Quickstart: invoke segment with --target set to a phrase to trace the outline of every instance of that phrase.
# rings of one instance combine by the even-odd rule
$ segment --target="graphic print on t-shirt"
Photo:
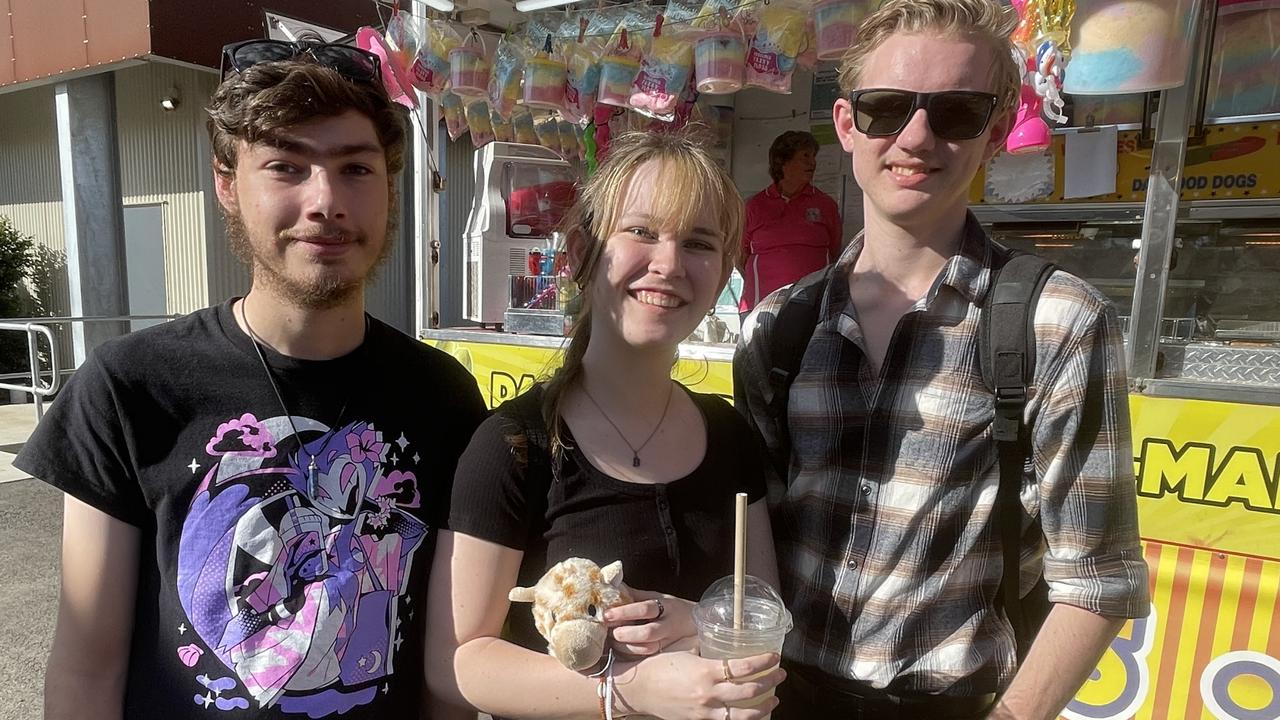
[[[366,704],[387,691],[400,638],[401,612],[413,613],[407,589],[414,555],[428,534],[428,527],[408,510],[422,503],[416,476],[400,467],[416,468],[420,459],[403,432],[393,441],[368,422],[354,422],[332,430],[319,422],[294,416],[298,440],[286,415],[262,420],[248,413],[220,424],[204,448],[213,461],[196,490],[181,533],[177,584],[180,602],[197,638],[175,649],[180,660],[195,673],[195,704],[222,710],[265,707],[320,718]],[[201,464],[194,458],[189,469],[196,473]],[[208,671],[215,666],[225,677]]]

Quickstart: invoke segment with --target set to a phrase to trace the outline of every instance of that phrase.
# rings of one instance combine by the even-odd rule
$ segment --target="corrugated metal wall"
[[[125,205],[161,203],[164,216],[166,295],[168,312],[187,313],[206,306],[210,298],[205,246],[206,202],[204,176],[211,171],[199,135],[205,133],[203,110],[216,84],[216,75],[165,63],[153,63],[116,72],[118,130],[121,162],[121,185]],[[164,112],[159,101],[168,95],[180,99],[177,109]]]
[[[389,255],[378,269],[372,283],[365,287],[366,310],[374,316],[407,334],[414,335],[413,323],[415,298],[413,276],[414,229],[413,222],[415,199],[413,195],[413,152],[405,152],[405,168],[398,179],[399,204],[397,210],[400,218],[396,230],[389,239],[392,244]],[[411,132],[408,137],[411,142],[414,136]]]
[[[48,297],[41,298],[49,311],[59,315],[69,314],[70,305],[65,264],[65,249],[53,86],[45,86],[32,89],[0,95],[0,215],[8,216],[17,229],[33,237],[42,249],[49,281]]]

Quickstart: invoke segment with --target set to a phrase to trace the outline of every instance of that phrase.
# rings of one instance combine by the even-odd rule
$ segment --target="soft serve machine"
[[[553,151],[536,145],[492,142],[475,152],[475,195],[465,231],[465,286],[464,317],[483,326],[502,326],[509,332],[563,335],[565,320],[563,301],[563,261],[557,262],[560,221],[576,197],[576,168]]]

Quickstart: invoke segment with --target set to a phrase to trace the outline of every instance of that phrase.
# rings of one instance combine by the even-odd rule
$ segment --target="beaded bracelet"
[[[604,667],[598,672],[587,676],[600,679],[597,689],[597,693],[600,702],[599,706],[602,720],[614,720],[613,711],[613,700],[615,689],[615,683],[612,668],[615,656],[610,648]]]

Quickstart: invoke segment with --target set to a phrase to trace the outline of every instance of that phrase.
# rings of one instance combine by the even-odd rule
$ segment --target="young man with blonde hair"
[[[771,295],[749,319],[736,360],[739,406],[757,426],[784,477],[771,496],[783,595],[797,623],[783,652],[790,677],[779,689],[779,718],[1055,718],[1088,676],[1125,619],[1148,612],[1148,581],[1138,537],[1122,335],[1114,309],[1098,291],[1066,272],[1052,271],[1034,308],[1034,366],[1022,411],[1013,415],[1027,450],[1011,467],[1020,480],[1007,507],[996,502],[1001,481],[998,435],[996,397],[984,382],[980,323],[996,278],[1012,255],[991,241],[967,208],[967,191],[978,169],[999,149],[1008,131],[1020,77],[1007,40],[1014,18],[995,0],[888,0],[865,21],[843,64],[833,119],[865,198],[865,231],[853,240],[827,275]],[[792,376],[777,379],[775,350],[786,324],[778,316],[802,285],[814,288],[814,314]],[[1042,574],[1047,586],[1047,617],[1021,663],[1014,614],[1001,590],[1006,563],[1016,567],[1007,590],[1027,599]],[[1002,557],[1002,518],[1015,517],[1014,536],[1012,560]]]
[[[224,48],[224,79],[208,106],[216,190],[233,248],[252,269],[249,294],[102,345],[75,374],[16,461],[17,466],[66,492],[59,618],[45,680],[46,719],[318,718],[418,718],[426,714],[423,662],[426,587],[435,533],[446,522],[453,467],[485,411],[474,380],[456,361],[365,314],[363,288],[393,239],[396,176],[404,161],[404,119],[380,84],[377,58],[352,46],[253,40]]]

